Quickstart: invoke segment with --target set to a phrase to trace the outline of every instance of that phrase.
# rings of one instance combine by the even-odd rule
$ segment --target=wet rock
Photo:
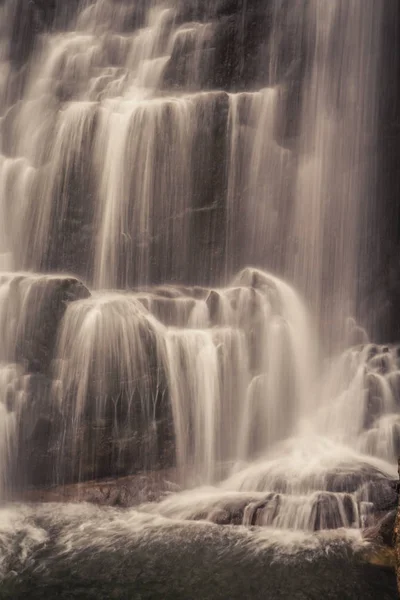
[[[384,396],[383,398],[384,391],[382,388],[382,384],[379,376],[374,373],[368,373],[364,380],[367,388],[367,392],[365,402],[364,427],[366,429],[373,427],[376,420],[381,415],[384,408]],[[383,367],[384,363],[380,361],[380,354],[372,359],[375,365],[379,365],[379,367]]]
[[[83,283],[73,277],[39,276],[13,276],[10,281],[0,278],[0,285],[9,286],[7,295],[3,301],[1,308],[0,325],[3,335],[3,339],[9,339],[7,359],[22,364],[27,372],[33,372],[48,373],[54,353],[59,326],[68,304],[76,300],[89,297],[90,293]],[[11,344],[13,334],[15,343]]]
[[[339,493],[342,492],[352,493],[356,492],[365,485],[377,482],[380,485],[389,485],[388,481],[382,471],[366,463],[361,462],[357,464],[347,463],[338,464],[335,468],[327,470],[323,476],[323,486],[326,491]],[[315,483],[314,477],[310,477],[307,481],[308,485],[313,486]]]
[[[210,320],[213,325],[218,324],[218,318],[220,307],[220,296],[215,290],[211,290],[207,298],[206,302],[209,312]]]
[[[266,64],[260,61],[261,55],[268,38],[268,14],[266,10],[259,11],[248,9],[250,10],[237,12],[232,15],[221,15],[218,21],[215,33],[215,45],[213,51],[213,69],[209,74],[208,83],[211,88],[224,89],[242,89],[257,82],[259,86],[267,82],[268,74],[262,67]]]
[[[94,105],[85,115],[81,138],[77,144],[67,147],[72,160],[67,160],[65,155],[60,154],[58,167],[52,180],[42,179],[40,185],[51,186],[52,206],[48,231],[48,238],[44,245],[35,248],[37,241],[34,236],[30,244],[35,247],[33,268],[48,272],[60,272],[72,273],[81,278],[86,279],[91,276],[88,267],[92,260],[92,247],[95,227],[93,223],[94,206],[96,191],[93,156],[93,148],[99,120],[98,110]],[[70,91],[78,89],[82,83],[75,79],[67,80],[63,75],[58,91],[59,101],[70,101]],[[23,257],[24,264],[32,269],[32,257]],[[33,210],[32,218],[34,222],[37,216]]]
[[[209,515],[208,520],[209,520],[216,524],[223,525],[241,525],[243,521],[243,511],[239,509],[228,511],[230,510],[225,510],[221,509]]]
[[[384,375],[388,373],[391,369],[391,357],[388,352],[383,351],[376,355],[369,360],[368,366],[379,374]]]
[[[162,402],[157,403],[166,411],[162,415],[158,410],[154,421],[145,422],[139,415],[137,419],[133,418],[133,407],[129,419],[127,413],[130,409],[128,399],[120,397],[117,405],[113,401],[112,397],[104,400],[109,407],[120,405],[120,412],[113,417],[103,416],[100,422],[92,415],[81,420],[78,430],[64,425],[56,461],[58,477],[56,481],[67,483],[82,482],[110,477],[118,478],[143,471],[152,472],[175,464],[175,445],[171,419]],[[141,400],[136,398],[132,402],[132,406],[140,406]]]
[[[79,0],[68,0],[68,3],[61,0],[16,0],[9,3],[9,19],[12,26],[12,32],[9,50],[11,62],[16,69],[20,69],[28,60],[36,45],[36,39],[39,34],[55,26],[61,26],[67,24],[75,13],[79,4]]]
[[[357,499],[360,501],[368,502],[372,503],[374,512],[390,511],[397,507],[398,499],[398,495],[395,487],[392,481],[387,479],[378,479],[375,481],[371,481],[361,486],[357,492]]]
[[[275,129],[275,134],[277,142],[284,147],[291,149],[299,134],[300,125],[301,103],[302,97],[301,92],[302,90],[301,77],[297,77],[295,80],[281,85],[279,89],[279,101],[277,107],[277,113]]]
[[[397,509],[395,521],[394,526],[393,540],[395,551],[396,566],[397,582],[399,593],[400,591],[400,504]],[[400,478],[400,456],[398,459],[398,472]]]
[[[366,357],[367,362],[371,360],[373,358],[378,354],[379,354],[379,350],[378,346],[371,344],[368,348],[367,359]]]
[[[159,501],[165,494],[178,491],[179,487],[176,482],[177,476],[175,470],[162,470],[149,473],[142,472],[135,475],[121,478],[109,479],[57,486],[46,486],[25,490],[19,493],[18,498],[29,502],[88,502],[104,506],[115,506],[126,508],[149,502]]]
[[[16,416],[18,425],[17,434],[17,452],[15,458],[15,466],[12,472],[14,476],[13,486],[17,489],[24,489],[29,486],[48,485],[54,482],[55,478],[60,442],[62,438],[62,417],[58,403],[54,399],[52,391],[53,382],[45,376],[40,374],[24,375],[20,380],[17,392],[19,398],[24,397],[18,406]]]
[[[252,526],[271,526],[277,517],[281,509],[282,501],[282,495],[273,493],[267,495],[265,499],[247,505],[245,512],[245,524]]]
[[[395,509],[391,511],[381,519],[378,525],[379,529],[379,537],[384,545],[390,546],[394,546],[394,531],[397,511]]]
[[[195,300],[191,298],[187,298],[181,297],[178,301],[174,298],[153,298],[151,301],[151,311],[164,325],[171,326],[185,327],[187,324],[191,313],[195,305]]]
[[[239,2],[235,0],[224,0],[208,6],[186,6],[184,10],[178,11],[178,22],[187,23],[196,22],[200,27],[190,36],[183,36],[176,45],[163,74],[163,86],[167,88],[187,88],[195,84],[196,88],[217,89],[223,90],[242,89],[250,85],[259,87],[267,84],[269,62],[266,58],[268,41],[271,23],[271,12],[264,2]],[[204,36],[204,27],[209,28]]]
[[[70,306],[62,322],[53,373],[54,383],[51,401],[60,408],[61,415],[58,438],[57,481],[66,483],[126,475],[145,470],[155,470],[175,463],[174,433],[171,404],[169,397],[164,357],[163,328],[141,305],[134,296],[123,294],[115,294],[105,300],[96,297],[84,299]]]
[[[192,207],[190,214],[190,248],[191,264],[186,276],[186,282],[204,285],[219,285],[222,277],[226,230],[227,142],[227,136],[229,101],[228,94],[220,92],[204,95],[197,104],[196,126],[193,131],[193,150],[191,160],[191,185]]]
[[[9,49],[11,61],[16,68],[20,68],[29,57],[33,49],[37,33],[42,29],[42,23],[40,11],[35,3],[28,0],[16,0],[15,4],[9,16],[13,23],[11,40]]]
[[[377,545],[372,545],[372,547],[368,548],[364,554],[364,559],[369,563],[373,565],[383,567],[394,571],[396,564],[395,553],[393,548],[390,548],[386,546]]]
[[[65,26],[65,24],[69,23],[75,14],[81,0],[69,0],[67,3],[62,0],[21,0],[26,4],[32,4],[36,11],[40,20],[41,27],[44,29],[48,29],[54,27],[58,27]]]
[[[334,494],[323,493],[321,492],[316,499],[312,508],[310,520],[314,531],[329,529],[335,529],[343,527],[352,527],[354,524],[359,525],[358,518],[353,499],[350,495],[345,495],[343,498]]]
[[[248,515],[250,510],[253,515],[253,507],[258,506],[265,505],[268,500],[256,500],[249,494],[244,497],[222,500],[218,506],[211,506],[207,509],[194,511],[192,515],[188,518],[191,520],[206,520],[221,525],[234,525],[238,526],[245,525],[247,526],[255,524]]]

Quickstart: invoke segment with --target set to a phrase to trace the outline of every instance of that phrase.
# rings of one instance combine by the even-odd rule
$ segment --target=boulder
[[[3,342],[1,361],[21,364],[27,373],[34,372],[48,374],[54,354],[58,330],[68,304],[76,300],[89,297],[90,293],[83,283],[73,277],[29,274],[17,274],[0,275],[0,286],[2,293],[0,304],[0,331]]]
[[[400,593],[400,505],[398,505],[394,526],[393,539],[395,550],[396,568],[398,589]],[[400,477],[400,456],[398,462],[398,471]]]
[[[382,518],[381,518],[378,524],[378,529],[379,531],[378,536],[384,545],[391,547],[393,547],[394,543],[394,531],[396,519],[397,509],[393,509]]]
[[[384,478],[377,478],[377,479],[366,482],[357,490],[357,497],[359,501],[371,503],[373,507],[373,511],[377,513],[381,513],[385,511],[391,511],[397,507],[398,500],[398,496],[395,483],[391,480]]]
[[[57,471],[62,482],[82,481],[106,477],[127,475],[145,470],[153,470],[170,465],[175,460],[173,424],[163,357],[164,347],[163,326],[151,316],[134,294],[112,294],[85,299],[71,306],[64,320],[58,348],[57,369],[54,376],[58,384],[57,394],[62,413],[62,431],[59,464]]]
[[[59,406],[52,393],[53,383],[49,378],[39,373],[22,376],[16,384],[16,395],[20,400],[16,410],[17,425],[16,438],[16,454],[14,458],[14,467],[11,471],[12,475],[12,487],[17,490],[25,489],[31,486],[49,485],[55,481],[57,469],[57,461],[62,433],[62,419]]]
[[[44,486],[23,490],[18,496],[20,500],[31,502],[89,502],[104,506],[115,506],[126,508],[149,502],[159,501],[166,494],[180,489],[176,483],[177,476],[175,470],[166,470],[154,471],[150,473],[142,472],[135,475],[120,478],[99,480],[73,484],[54,486]]]

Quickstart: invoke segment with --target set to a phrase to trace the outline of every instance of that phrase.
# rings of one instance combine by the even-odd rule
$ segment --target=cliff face
[[[199,46],[194,46],[190,36],[182,37],[182,42],[176,44],[163,73],[161,87],[166,92],[186,93],[200,90],[221,92],[214,109],[210,150],[206,155],[198,152],[193,159],[195,209],[190,218],[191,239],[197,239],[193,254],[192,273],[212,272],[215,282],[222,276],[223,255],[227,246],[225,222],[227,218],[226,197],[228,183],[226,178],[227,150],[225,142],[228,124],[228,99],[225,93],[258,90],[268,85],[279,85],[279,114],[275,120],[274,140],[283,148],[296,149],[303,98],[303,81],[314,40],[299,36],[303,24],[291,16],[294,3],[284,1],[278,4],[272,0],[220,0],[216,2],[182,0],[178,6],[176,24],[201,23],[211,25]],[[400,132],[400,102],[399,83],[400,59],[399,8],[396,0],[387,0],[384,4],[382,39],[380,43],[381,56],[379,69],[378,144],[369,150],[376,158],[375,180],[372,184],[376,201],[371,215],[360,221],[360,253],[370,257],[359,281],[359,316],[361,321],[370,323],[371,337],[382,342],[396,341],[400,336],[400,328],[397,317],[400,301],[400,265],[398,261],[400,242],[400,168],[399,164]],[[69,199],[63,222],[55,216],[45,255],[35,261],[32,257],[23,257],[24,266],[47,270],[62,269],[90,278],[94,231],[92,220],[93,183],[90,178],[90,162],[86,161],[87,149],[82,148],[79,160],[83,161],[88,175],[83,182],[77,172],[69,172],[62,191]],[[8,12],[9,55],[14,73],[8,91],[10,106],[19,99],[26,83],[29,60],[35,48],[40,47],[42,34],[51,31],[64,31],[76,18],[79,0],[66,3],[59,0],[18,0],[14,2],[4,2]],[[144,24],[149,4],[143,1],[132,3],[122,0],[110,0],[110,7],[127,6],[126,17],[119,27],[123,33],[133,32]],[[204,141],[205,124],[203,120],[199,125],[197,147]],[[232,255],[231,261],[233,268],[242,266],[241,257]],[[69,91],[60,86],[59,100],[68,100]],[[285,251],[276,244],[266,251],[283,255]],[[155,282],[163,278],[155,267],[150,275]],[[97,118],[94,114],[89,130],[95,131]],[[278,271],[284,261],[282,257],[272,267]],[[190,281],[191,273],[186,271],[181,280]],[[201,253],[205,257],[197,265],[195,258]],[[286,195],[290,206],[290,191]],[[91,143],[88,135],[85,144]]]
[[[162,135],[157,132],[158,156],[153,158],[157,163],[163,185],[155,182],[153,194],[159,204],[164,195],[166,204],[178,203],[174,196],[178,193],[191,199],[191,206],[167,218],[182,220],[182,228],[188,232],[190,261],[173,268],[174,256],[163,260],[159,256],[164,245],[170,254],[179,241],[168,239],[170,224],[158,223],[150,244],[153,265],[148,257],[143,258],[149,265],[148,279],[152,284],[168,280],[209,284],[222,281],[228,253],[231,273],[246,264],[245,253],[228,247],[228,195],[237,196],[236,201],[241,211],[242,194],[255,195],[261,190],[229,191],[229,173],[232,148],[228,142],[235,108],[229,93],[252,93],[269,86],[280,86],[272,137],[281,149],[295,149],[302,101],[302,81],[310,42],[301,38],[302,23],[298,19],[303,2],[291,3],[266,0],[221,0],[217,2],[183,0],[174,4],[174,30],[179,31],[159,82],[159,94],[173,97],[199,93],[190,109],[190,101],[172,114],[169,104],[157,119],[163,123],[154,126],[150,113],[141,128],[161,127]],[[41,186],[40,203],[49,186],[52,205],[49,230],[40,250],[36,252],[35,227],[28,227],[23,235],[25,250],[15,249],[20,267],[44,271],[69,271],[90,281],[97,267],[93,265],[93,251],[97,234],[94,214],[99,201],[93,174],[93,145],[100,126],[100,112],[94,108],[85,121],[85,136],[68,161],[63,157],[51,183]],[[29,78],[31,56],[42,48],[45,33],[74,29],[79,1],[64,3],[58,0],[19,0],[6,3],[10,26],[9,55],[13,72],[9,80],[8,103],[11,108],[7,117],[5,144],[11,146],[14,138],[13,120],[18,109],[15,105],[32,82]],[[150,3],[111,0],[102,3],[105,20],[117,9],[122,15],[113,21],[111,34],[132,34],[145,24],[150,12]],[[120,286],[137,284],[139,278],[133,263],[139,263],[140,245],[134,239],[117,247],[119,271],[126,271],[111,283]],[[163,154],[171,161],[180,162],[180,147],[174,148],[173,133],[180,127],[190,130],[186,144],[190,144],[186,159],[188,173],[170,173],[163,165]],[[263,101],[251,96],[237,100],[237,125],[244,140],[254,126],[251,105]],[[54,81],[54,101],[62,112],[74,97],[79,81],[64,81],[60,72],[60,82]],[[266,255],[279,254],[275,270],[283,264],[283,242],[279,240],[258,251],[259,258]],[[102,50],[109,53],[110,69],[119,67],[116,46],[111,49],[112,40]],[[25,221],[34,223],[37,219],[33,206],[39,203],[31,201]],[[131,200],[145,192],[131,184]],[[285,199],[290,205],[290,190],[285,190]],[[144,147],[139,149],[142,156],[149,150]],[[241,177],[239,164],[237,178]]]
[[[188,38],[181,44],[177,44],[164,71],[162,84],[165,90],[187,91],[196,89],[232,92],[259,89],[266,85],[280,84],[280,119],[276,126],[275,138],[283,147],[296,148],[299,118],[302,102],[302,82],[312,41],[304,39],[300,45],[296,34],[302,24],[290,20],[291,2],[282,2],[276,11],[277,4],[270,0],[220,0],[216,2],[182,0],[176,20],[178,25],[195,21],[213,24],[212,32],[198,52]],[[373,210],[373,227],[360,223],[361,240],[360,252],[369,254],[368,268],[361,274],[359,288],[359,317],[372,323],[371,337],[387,342],[399,339],[400,331],[397,316],[400,303],[400,265],[398,261],[400,242],[400,211],[399,207],[400,181],[399,151],[400,145],[400,18],[397,0],[386,0],[384,7],[379,86],[379,132],[378,147],[370,150],[377,155],[376,179],[376,204]],[[15,73],[8,94],[16,101],[23,90],[29,58],[44,32],[65,29],[75,18],[79,0],[66,3],[59,0],[19,0],[3,3],[7,8],[10,34],[9,55]],[[226,132],[227,100],[221,95],[214,131],[213,153],[209,163],[201,156],[197,157],[197,171],[203,165],[201,197],[198,208],[212,208],[193,217],[193,234],[203,241],[197,250],[209,255],[208,267],[214,268],[216,280],[219,276],[218,261],[225,245],[223,222],[226,218],[224,199],[227,183],[222,165],[226,164],[225,149],[221,147],[221,140]],[[90,181],[85,188],[76,183],[76,176],[71,174],[70,199],[67,215],[68,225],[55,227],[46,257],[34,267],[63,268],[87,277],[88,272],[82,272],[82,262],[88,262],[92,235],[90,216],[79,200],[84,195],[90,203],[91,194]],[[134,4],[122,26],[125,32],[133,31],[143,25],[148,5],[143,1]],[[209,251],[210,240],[204,234],[207,229],[219,231],[212,240],[214,259]],[[131,6],[129,2],[113,0],[110,5]],[[271,35],[275,36],[275,56],[271,55]],[[189,76],[194,69],[194,57],[199,68],[195,78]]]
[[[369,244],[369,251],[372,258],[369,279],[370,288],[365,293],[375,295],[379,300],[376,304],[379,308],[375,317],[375,332],[388,342],[397,342],[400,338],[400,322],[398,318],[400,306],[400,142],[400,11],[398,3],[394,0],[389,0],[385,5],[385,9],[379,87],[380,91],[377,184],[375,216],[380,225],[378,237],[373,245]],[[368,239],[369,230],[365,234]]]

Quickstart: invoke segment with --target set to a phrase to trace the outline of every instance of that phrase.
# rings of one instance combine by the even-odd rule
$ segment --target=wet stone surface
[[[397,600],[394,570],[366,562],[363,551],[338,534],[293,538],[289,532],[278,538],[272,531],[262,538],[257,538],[257,531],[246,532],[242,529],[204,524],[173,522],[153,518],[136,512],[82,506],[75,508],[65,505],[39,505],[34,508],[23,506],[6,508],[11,524],[8,531],[1,531],[1,577],[0,598],[18,600],[24,598],[39,600],[51,598],[71,599],[170,600],[237,600],[245,598],[251,600],[318,600],[325,598],[332,600]]]

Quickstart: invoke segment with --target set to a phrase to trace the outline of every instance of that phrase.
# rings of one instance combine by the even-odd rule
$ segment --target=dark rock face
[[[102,419],[97,421],[93,416],[86,415],[81,419],[78,428],[73,427],[70,417],[64,415],[56,423],[53,434],[55,452],[52,457],[57,472],[50,473],[47,483],[56,482],[65,483],[112,477],[123,477],[129,474],[141,472],[153,472],[173,466],[175,462],[175,448],[173,426],[168,403],[161,397],[158,403],[159,409],[153,420],[147,422],[140,413],[141,397],[129,399],[122,394],[116,399],[110,397],[104,399],[110,413]],[[115,409],[114,414],[109,414]]]
[[[379,530],[378,539],[385,545],[390,547],[394,547],[394,532],[397,512],[395,508],[388,513],[379,521],[377,526]]]
[[[212,111],[199,105],[198,125],[193,127],[193,150],[191,160],[191,188],[187,194],[194,200],[187,214],[173,216],[189,230],[191,265],[173,269],[173,259],[151,260],[149,279],[153,284],[166,279],[193,282],[195,273],[197,282],[206,284],[220,282],[223,275],[226,249],[226,227],[227,165],[229,160],[228,133],[228,95],[222,92],[254,91],[269,85],[279,85],[281,100],[276,136],[277,142],[283,146],[293,146],[296,139],[302,92],[302,76],[306,60],[307,49],[294,29],[301,26],[291,18],[291,3],[283,2],[276,11],[275,3],[268,0],[241,0],[214,2],[184,1],[178,8],[174,26],[182,25],[183,29],[204,28],[204,33],[193,35],[186,33],[177,37],[170,59],[164,70],[162,88],[166,92],[177,90],[185,93],[202,90],[216,90],[215,99],[201,101],[213,103]],[[91,275],[94,232],[95,208],[98,204],[97,189],[92,177],[92,153],[98,118],[95,108],[86,125],[85,139],[73,156],[60,161],[59,174],[52,188],[52,212],[46,249],[35,249],[33,260],[30,254],[19,258],[24,267],[47,271],[66,270],[86,279]],[[66,3],[59,0],[18,0],[16,9],[12,11],[14,26],[12,49],[15,78],[20,73],[15,92],[17,101],[24,88],[24,72],[37,42],[37,34],[47,31],[64,30],[74,21],[78,0]],[[124,10],[125,18],[119,23],[123,34],[144,25],[149,7],[144,0],[133,3],[122,0],[108,0],[110,11],[116,8]],[[135,266],[139,248],[135,242],[128,242],[121,250],[120,260],[125,281],[117,281],[118,285],[135,285],[139,282]],[[74,97],[72,89],[79,88],[80,82],[75,80],[70,83],[64,81],[57,86],[54,100],[63,108]],[[163,257],[162,249],[168,232],[164,235],[160,226],[152,235],[150,256]],[[163,170],[162,156],[168,155],[171,145],[166,138],[166,150],[162,147],[162,137],[168,137],[169,114],[162,125],[165,136],[159,136],[160,158],[159,171]],[[26,234],[30,245],[35,243],[35,208],[27,220],[33,225]],[[277,42],[271,38],[273,27],[280,41],[272,54],[271,45]],[[245,259],[235,255],[232,267],[242,266]],[[61,162],[69,163],[64,172]],[[38,198],[45,190],[39,189]]]
[[[74,274],[89,281],[91,264],[90,258],[94,229],[94,212],[95,184],[93,174],[93,161],[92,152],[98,117],[97,111],[95,107],[87,116],[80,146],[75,148],[72,154],[70,148],[64,148],[65,156],[61,155],[59,169],[55,177],[54,181],[50,182],[52,187],[52,208],[50,233],[46,250],[42,255],[41,263],[35,266],[39,269],[50,272],[63,271]],[[35,245],[35,232],[33,231],[32,245]]]
[[[184,22],[196,21],[205,29],[200,43],[193,37],[178,38],[163,75],[163,88],[168,89],[174,88],[237,91],[259,89],[268,85],[280,84],[281,96],[282,117],[277,137],[282,144],[288,144],[290,140],[296,136],[301,100],[301,83],[306,63],[307,49],[304,43],[298,44],[295,28],[302,26],[291,18],[291,3],[282,3],[278,11],[273,3],[265,0],[228,0],[213,4],[201,3],[201,9],[198,3],[190,8],[190,3],[184,2],[185,7],[180,11],[178,19]],[[272,49],[272,41],[271,36],[274,27],[275,35],[279,40],[277,48]]]
[[[400,594],[400,511],[398,508],[397,512],[394,527],[394,531],[393,538],[395,550],[396,565],[397,581],[397,585]]]
[[[70,0],[66,3],[61,0],[16,0],[9,3],[9,18],[12,23],[12,33],[10,47],[10,58],[16,68],[21,68],[29,58],[35,46],[37,35],[53,27],[69,21],[75,13],[80,0]]]
[[[54,479],[57,445],[61,442],[57,438],[61,421],[58,404],[55,400],[52,377],[52,366],[61,322],[68,305],[73,302],[90,296],[89,290],[78,280],[72,277],[27,275],[0,275],[0,284],[3,294],[0,310],[0,329],[3,341],[0,359],[3,363],[16,363],[15,373],[7,388],[6,405],[8,411],[15,413],[17,425],[15,448],[10,448],[13,467],[9,469],[16,479],[9,484],[16,486],[35,483],[45,483]]]
[[[90,502],[101,506],[130,507],[145,503],[158,501],[167,493],[175,492],[179,489],[176,483],[176,471],[172,470],[161,470],[150,472],[143,472],[132,476],[96,481],[89,481],[81,483],[59,486],[44,486],[33,489],[24,489],[18,496],[21,500],[33,502]]]
[[[375,481],[370,481],[361,488],[359,492],[359,497],[368,502],[372,503],[375,512],[391,511],[397,507],[398,499],[398,495],[396,487],[392,481],[383,478]]]
[[[53,391],[53,401],[60,406],[60,419],[55,432],[58,448],[56,458],[58,482],[80,481],[127,474],[170,466],[174,461],[173,424],[165,368],[162,358],[162,342],[158,330],[159,325],[135,297],[128,294],[111,294],[110,298],[90,298],[71,305],[63,322],[53,374],[58,389]]]
[[[203,109],[199,107],[205,117],[200,116],[194,135],[193,146],[194,150],[191,168],[192,174],[192,186],[193,208],[190,214],[190,238],[193,242],[193,261],[184,279],[186,283],[207,284],[210,279],[210,272],[214,281],[220,281],[223,269],[223,255],[225,240],[225,232],[226,208],[225,197],[227,188],[226,171],[227,149],[228,94],[222,93],[205,102],[212,104]],[[211,125],[207,116],[213,114]]]
[[[359,292],[360,316],[368,325],[372,339],[386,343],[400,340],[400,328],[398,316],[400,305],[400,266],[399,259],[400,237],[400,212],[398,199],[400,194],[400,55],[400,8],[397,0],[389,0],[384,3],[383,20],[383,34],[381,44],[381,58],[378,85],[380,90],[377,116],[378,120],[378,133],[376,193],[377,200],[371,217],[375,223],[375,228],[364,228],[361,244],[361,252],[367,253],[369,259],[366,272],[361,274]]]
[[[54,356],[57,334],[59,326],[68,304],[76,300],[89,297],[91,292],[79,281],[73,277],[51,276],[21,275],[11,276],[0,276],[0,285],[8,288],[7,293],[2,303],[0,321],[0,329],[4,340],[3,349],[5,355],[0,358],[4,360],[21,364],[27,373],[38,372],[45,374],[49,372],[50,364]]]
[[[16,476],[12,485],[18,490],[34,485],[48,485],[54,480],[56,472],[56,458],[58,450],[61,418],[59,407],[52,400],[52,380],[40,374],[25,375],[25,379],[22,383],[23,402],[18,408],[17,452],[14,461],[13,472]]]

